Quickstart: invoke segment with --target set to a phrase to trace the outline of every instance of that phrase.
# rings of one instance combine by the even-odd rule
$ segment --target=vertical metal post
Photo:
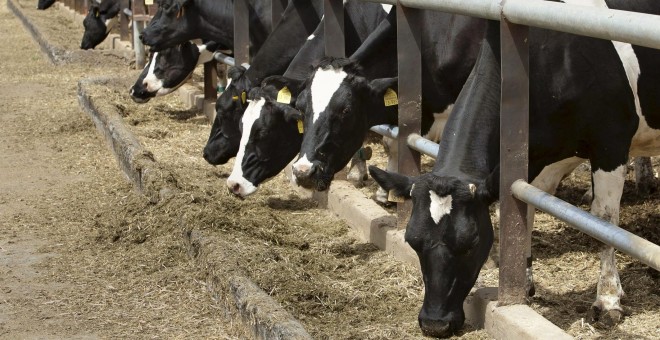
[[[511,186],[514,181],[520,179],[527,180],[528,172],[529,98],[529,74],[528,27],[510,23],[503,17],[500,22],[501,56],[501,99],[500,142],[500,257],[498,301],[500,305],[521,304],[526,303],[526,251],[530,242],[527,221],[527,204],[512,197]]]
[[[212,60],[204,64],[204,104],[203,109],[206,116],[211,122],[215,119],[215,105],[217,98],[217,80],[218,76],[217,71],[217,61]]]
[[[325,53],[327,56],[340,57],[345,57],[344,17],[343,0],[324,0],[324,23],[325,45]]]
[[[132,40],[130,36],[129,25],[130,17],[123,11],[129,7],[129,0],[121,0],[119,18],[120,40],[125,41],[130,41]],[[90,0],[93,1],[95,0]]]
[[[249,45],[249,10],[247,0],[234,0],[234,56],[237,65],[250,62]]]
[[[287,0],[272,0],[271,3],[271,32],[279,22],[288,2]]]
[[[398,2],[396,6],[397,14],[397,30],[398,88],[398,100],[399,104],[398,123],[399,130],[398,139],[398,173],[410,176],[417,176],[420,172],[420,154],[408,147],[407,138],[412,133],[419,134],[421,129],[422,74],[421,67],[421,10],[404,7]],[[400,229],[405,228],[412,212],[412,202],[406,201],[397,203],[397,224]]]
[[[146,53],[145,48],[141,41],[140,42],[139,36],[144,29],[145,25],[146,10],[145,9],[144,0],[132,0],[133,25],[133,48],[135,53],[136,59],[136,68],[141,69],[145,66],[146,62]]]

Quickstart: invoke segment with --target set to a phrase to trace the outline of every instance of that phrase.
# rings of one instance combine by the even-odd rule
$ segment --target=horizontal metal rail
[[[407,7],[439,11],[466,15],[499,21],[501,15],[512,23],[537,27],[598,38],[626,42],[637,45],[660,49],[660,16],[603,8],[598,8],[538,0],[504,0],[504,6],[500,8],[501,0],[398,0],[402,5]],[[396,5],[397,0],[362,0],[372,2]]]
[[[656,245],[617,226],[603,220],[533,186],[522,180],[518,180],[512,184],[511,190],[516,198],[556,217],[582,232],[633,257],[655,269],[660,271],[660,246]]]
[[[417,134],[412,134],[408,135],[407,144],[411,148],[424,154],[431,157],[436,158],[439,150],[439,145],[436,143]],[[397,126],[391,125],[378,125],[370,128],[370,130],[384,136],[395,139],[398,137],[399,130]]]
[[[234,66],[236,65],[235,58],[232,57],[225,54],[221,52],[214,52],[213,58],[217,61],[223,63],[230,66]],[[240,65],[246,69],[250,69],[250,64],[246,63],[244,63]]]

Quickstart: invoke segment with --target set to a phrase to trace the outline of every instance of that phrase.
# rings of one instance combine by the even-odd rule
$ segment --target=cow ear
[[[374,166],[369,166],[369,173],[378,184],[386,191],[393,191],[396,196],[407,198],[411,198],[411,190],[414,183],[413,178],[403,175],[395,173],[391,173],[380,169]]]
[[[398,88],[398,77],[394,77],[392,78],[385,78],[375,79],[369,82],[369,87],[371,94],[378,97],[382,97],[389,88],[397,92]]]
[[[304,120],[304,116],[301,112],[289,105],[277,103],[274,103],[276,107],[278,110],[282,110],[284,113],[284,117],[285,121],[291,123]]]
[[[476,189],[474,194],[479,200],[488,205],[492,204],[499,199],[499,176],[500,178],[499,164],[488,176],[483,182],[476,185]]]
[[[243,74],[246,70],[246,68],[242,66],[234,66],[229,68],[227,73],[229,77],[233,81],[235,81],[239,79]]]

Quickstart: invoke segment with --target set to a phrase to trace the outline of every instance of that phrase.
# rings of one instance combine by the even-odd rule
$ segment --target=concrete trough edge
[[[41,33],[27,17],[16,3],[12,0],[7,0],[7,5],[14,15],[19,18],[23,25],[38,44],[43,53],[48,57],[48,59],[52,64],[57,65],[63,62],[66,51],[60,49],[52,45],[45,39]]]
[[[144,190],[150,174],[160,172],[157,162],[153,160],[153,156],[140,145],[139,141],[131,131],[125,125],[120,115],[116,112],[106,112],[99,110],[95,107],[93,98],[86,91],[86,87],[92,84],[103,84],[113,78],[106,77],[91,78],[79,81],[78,92],[79,102],[83,110],[90,115],[100,133],[104,136],[124,173],[137,189],[149,196]],[[276,302],[255,284],[243,277],[235,277],[230,279],[231,294],[241,315],[241,319],[245,327],[253,330],[253,335],[260,339],[312,339],[300,323],[291,316]],[[191,242],[192,237],[188,234],[184,236],[184,241],[187,245],[189,254],[195,254],[204,253],[198,248],[205,243],[198,240],[202,236],[197,236],[197,241]],[[163,191],[172,188],[161,188],[151,195],[153,200],[153,195],[162,196]],[[273,315],[281,316],[277,320],[286,319],[285,323],[281,321],[273,322]],[[289,317],[282,316],[285,312]]]
[[[225,307],[226,316],[235,319],[240,319],[245,329],[256,339],[279,339],[308,340],[312,338],[300,322],[296,319],[271,297],[248,278],[243,276],[237,275],[227,278],[214,274],[214,262],[207,260],[207,256],[210,252],[208,245],[213,242],[213,237],[205,236],[205,231],[199,230],[183,231],[184,242],[190,258],[195,262],[198,267],[206,267],[206,276],[207,288],[211,295],[218,301],[229,299],[234,307]],[[227,280],[227,288],[221,288],[217,282]],[[236,317],[232,310],[237,311],[240,316]]]

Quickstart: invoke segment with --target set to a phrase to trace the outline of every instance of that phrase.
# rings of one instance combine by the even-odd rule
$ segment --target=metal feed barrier
[[[501,305],[526,303],[526,252],[530,244],[526,214],[529,204],[556,217],[606,244],[610,245],[655,269],[660,271],[660,247],[527,184],[528,158],[529,92],[527,35],[529,26],[537,27],[660,49],[660,16],[601,8],[584,7],[561,3],[530,0],[361,0],[397,6],[398,67],[399,73],[399,126],[375,126],[371,130],[399,141],[398,173],[414,176],[420,174],[420,152],[435,158],[439,148],[437,144],[420,136],[421,116],[419,110],[421,106],[421,55],[419,43],[420,29],[419,10],[435,10],[501,21],[502,82],[500,167],[500,279],[497,300]],[[325,55],[345,57],[343,0],[325,0]],[[405,226],[410,214],[411,202],[398,203],[397,213],[400,227]],[[246,46],[248,26],[244,26],[235,37],[235,46]],[[246,62],[245,52],[235,54],[241,64]],[[234,63],[232,59],[218,55],[217,60]],[[236,0],[237,4],[247,0]]]

